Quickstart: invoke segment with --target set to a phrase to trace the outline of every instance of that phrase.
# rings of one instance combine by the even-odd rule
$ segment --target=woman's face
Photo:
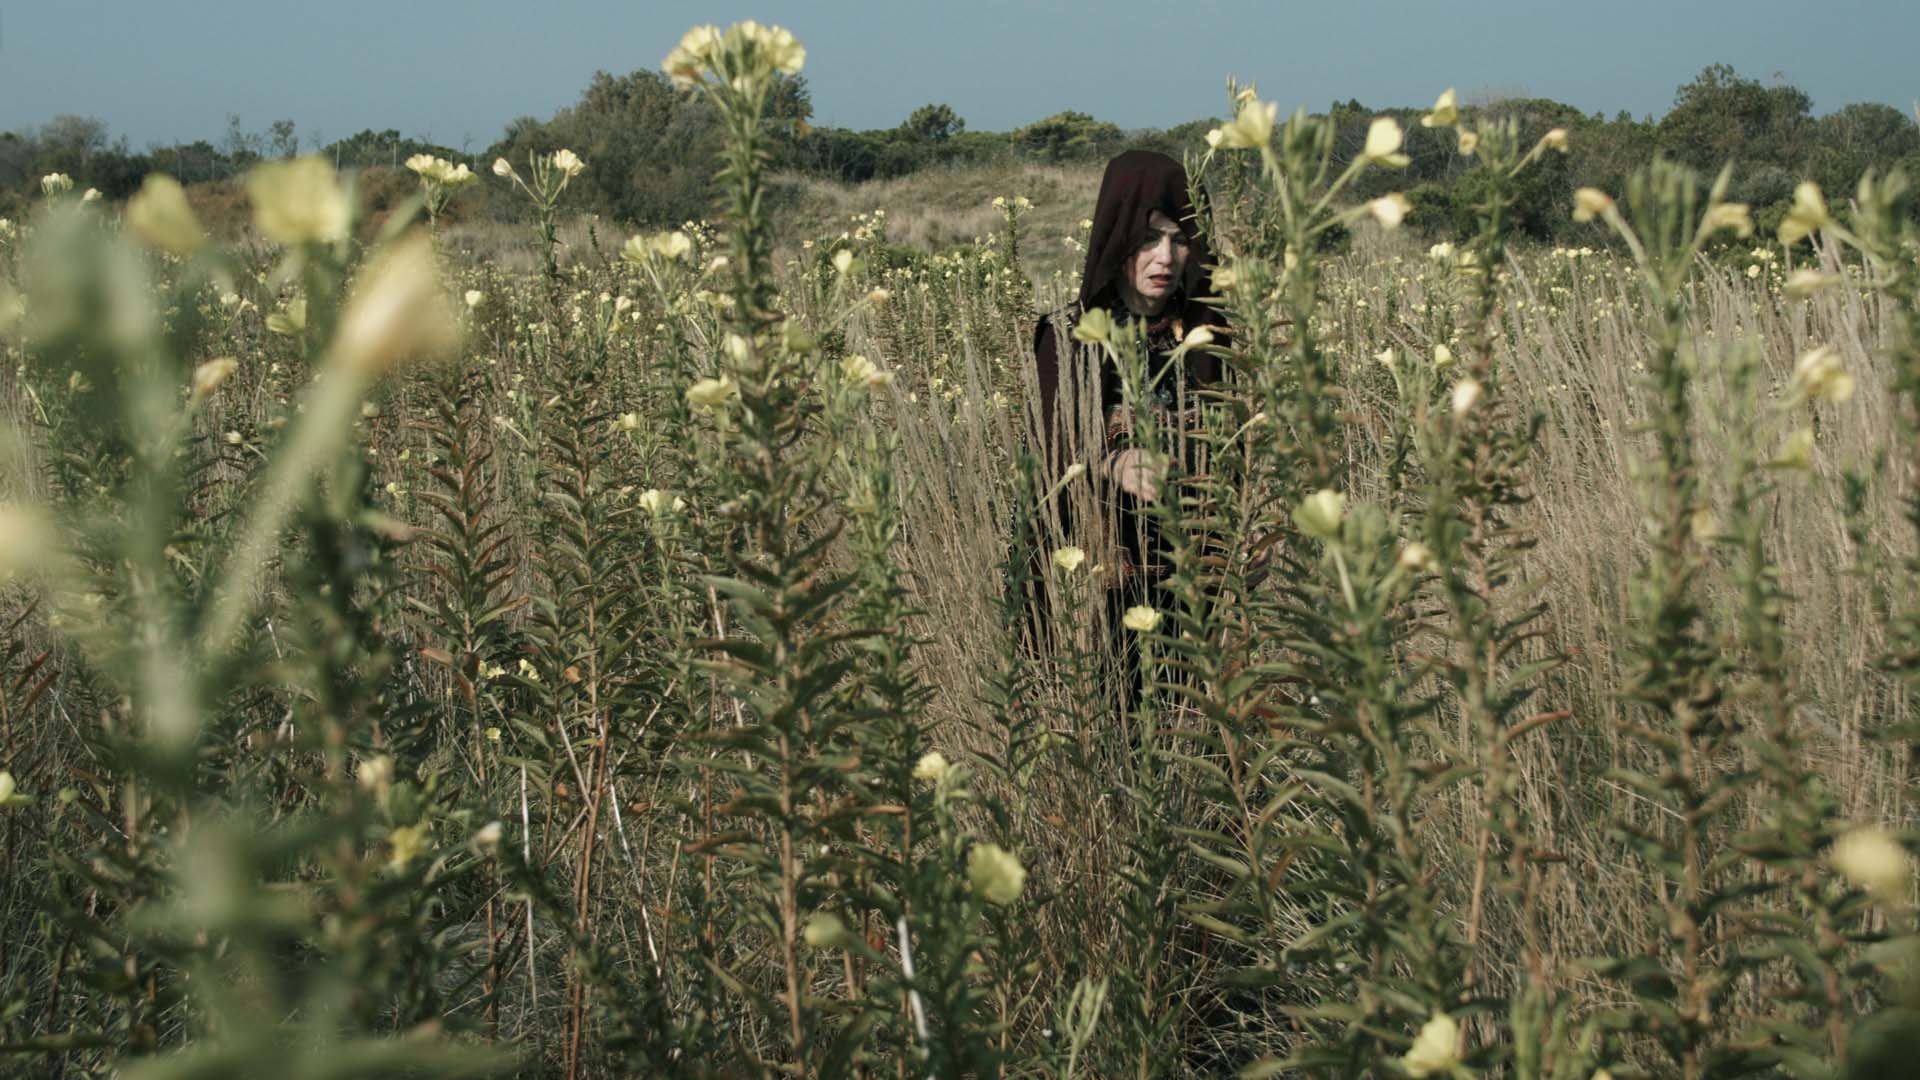
[[[1190,243],[1176,221],[1156,208],[1150,213],[1147,238],[1128,259],[1126,277],[1128,306],[1140,315],[1158,315],[1181,281],[1189,255]]]

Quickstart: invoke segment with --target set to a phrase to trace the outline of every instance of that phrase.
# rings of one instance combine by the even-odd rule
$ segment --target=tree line
[[[275,121],[266,132],[249,132],[232,116],[224,138],[133,150],[95,118],[62,115],[37,128],[0,134],[0,215],[14,215],[36,195],[39,176],[58,171],[114,200],[130,196],[146,173],[162,170],[189,184],[227,181],[266,158],[288,156],[306,147],[345,169],[398,169],[410,154],[428,153],[486,164],[499,155],[520,162],[530,153],[570,147],[592,165],[581,179],[578,206],[624,226],[649,227],[712,215],[720,130],[709,106],[650,69],[624,74],[596,73],[575,103],[545,120],[517,117],[495,142],[475,154],[385,129],[328,141],[300,137],[292,120]],[[1913,115],[1879,103],[1854,103],[1816,117],[1808,94],[1786,82],[1762,82],[1715,63],[1680,88],[1664,117],[1599,116],[1547,98],[1514,98],[1462,109],[1466,117],[1516,115],[1527,133],[1566,128],[1571,151],[1531,172],[1515,212],[1522,233],[1547,240],[1569,229],[1565,207],[1574,187],[1619,191],[1629,170],[1657,153],[1712,174],[1729,161],[1735,168],[1732,197],[1751,204],[1763,228],[1785,214],[1795,183],[1809,178],[1843,199],[1867,169],[1901,164],[1920,175],[1920,126]],[[922,170],[1012,161],[1093,162],[1130,147],[1197,154],[1216,118],[1201,118],[1171,128],[1126,130],[1081,112],[1064,111],[1007,132],[973,131],[949,104],[924,104],[891,129],[859,130],[813,125],[810,91],[803,77],[784,78],[764,117],[777,165],[794,172],[853,183],[904,176]],[[1397,114],[1406,128],[1412,164],[1403,172],[1374,172],[1355,196],[1405,190],[1414,205],[1411,224],[1437,234],[1455,232],[1470,220],[1477,201],[1468,167],[1450,131],[1420,128],[1423,106],[1377,109],[1349,99],[1329,108],[1343,150],[1357,153],[1373,116]],[[464,201],[466,214],[509,218],[520,211],[514,199],[483,196]]]

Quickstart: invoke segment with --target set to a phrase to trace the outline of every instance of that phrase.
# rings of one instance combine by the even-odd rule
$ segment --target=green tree
[[[1810,118],[1811,100],[1802,90],[1785,83],[1769,86],[1741,76],[1728,64],[1713,64],[1704,69],[1694,80],[1678,88],[1673,108],[1659,124],[1659,148],[1669,156],[1710,175],[1729,161],[1739,166],[1769,165],[1791,169],[1803,161],[1815,128]]]
[[[965,121],[947,104],[929,104],[916,109],[901,126],[900,131],[910,137],[931,142],[945,142],[965,129]]]
[[[1020,149],[1043,160],[1052,162],[1077,158],[1095,157],[1116,148],[1125,136],[1115,124],[1098,120],[1084,113],[1069,110],[1058,113],[1017,130],[1014,134],[1015,145]]]

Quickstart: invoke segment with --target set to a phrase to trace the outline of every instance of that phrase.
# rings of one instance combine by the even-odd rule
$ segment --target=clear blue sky
[[[574,100],[593,72],[655,67],[689,25],[753,17],[789,27],[807,48],[816,124],[888,128],[924,102],[950,103],[973,129],[1004,130],[1071,107],[1127,127],[1162,126],[1221,112],[1226,75],[1252,79],[1287,110],[1355,97],[1369,106],[1423,105],[1450,84],[1467,100],[1514,93],[1555,98],[1592,112],[1664,113],[1676,88],[1709,62],[1727,62],[1750,78],[1783,77],[1812,95],[1817,113],[1862,100],[1909,109],[1920,96],[1920,3],[1915,0],[1585,0],[1443,0],[1439,2],[1210,0],[1069,2],[1065,0],[791,0],[756,4],[627,0],[0,0],[0,131],[37,125],[62,112],[98,117],[134,145],[219,136],[231,111],[253,132],[290,117],[306,141],[389,127],[478,153],[517,115],[545,117]]]

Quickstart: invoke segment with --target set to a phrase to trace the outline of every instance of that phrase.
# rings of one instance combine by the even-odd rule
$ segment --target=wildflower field
[[[1165,494],[1149,511],[1174,544],[1166,603],[1103,617],[1114,537],[1057,528],[1056,496],[1094,513],[1098,462],[1047,477],[1029,447],[1034,319],[1072,298],[1083,230],[1012,190],[982,208],[979,240],[928,251],[895,241],[885,209],[776,245],[761,113],[805,51],[781,29],[695,29],[665,67],[723,117],[727,203],[711,220],[626,240],[570,227],[568,186],[595,164],[565,149],[486,167],[418,156],[419,198],[372,224],[346,178],[315,157],[261,165],[245,183],[255,231],[234,246],[211,242],[177,182],[158,175],[118,208],[49,175],[34,213],[0,227],[0,334],[8,425],[0,522],[0,1072],[22,1076],[302,1078],[438,1076],[1900,1078],[1920,1062],[1920,946],[1913,865],[1920,673],[1920,192],[1896,169],[1840,194],[1803,183],[1779,228],[1760,231],[1720,178],[1650,160],[1621,191],[1580,190],[1565,212],[1592,226],[1583,247],[1509,244],[1513,193],[1569,136],[1458,112],[1449,91],[1423,120],[1472,156],[1478,231],[1434,246],[1407,237],[1403,197],[1351,198],[1351,184],[1407,163],[1402,127],[1381,117],[1355,157],[1337,156],[1329,123],[1230,89],[1234,114],[1187,168],[1207,198],[1224,335],[1186,338],[1227,365],[1192,431],[1166,431],[1143,404],[1132,429]],[[512,190],[533,209],[521,270],[451,252],[446,210],[477,184]],[[1086,319],[1077,330],[1144,403],[1154,378],[1133,328]]]

